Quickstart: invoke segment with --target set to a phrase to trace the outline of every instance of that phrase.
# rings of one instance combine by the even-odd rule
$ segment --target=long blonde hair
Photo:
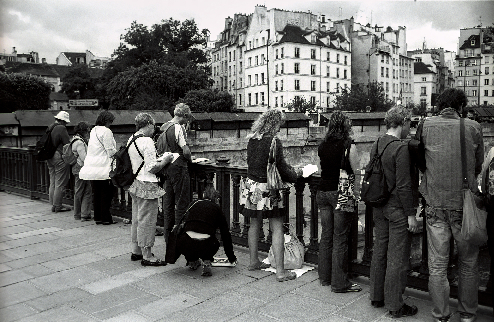
[[[275,108],[270,108],[259,116],[257,120],[253,124],[251,129],[252,133],[247,136],[247,138],[261,138],[265,134],[276,135],[280,125],[284,123],[286,118],[285,114],[282,110]]]

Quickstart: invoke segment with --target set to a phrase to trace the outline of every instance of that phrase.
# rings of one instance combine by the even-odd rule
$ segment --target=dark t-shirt
[[[70,139],[65,125],[58,124],[54,124],[54,127],[51,133],[51,136],[52,142],[59,152],[62,153],[63,148],[63,144],[64,145],[70,142]]]
[[[342,158],[346,148],[350,145],[351,141],[347,139],[341,139],[331,138],[324,141],[318,146],[318,155],[320,159],[321,173],[321,180],[319,186],[319,190],[324,191],[336,191],[338,187],[340,169],[342,162]]]

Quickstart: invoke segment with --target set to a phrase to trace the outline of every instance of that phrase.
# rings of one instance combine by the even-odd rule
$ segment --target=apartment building
[[[492,27],[485,28],[478,26],[479,27],[460,29],[460,34],[458,46],[458,53],[456,57],[456,87],[464,90],[467,96],[469,105],[494,105],[494,76],[492,72],[494,68],[494,45],[493,41],[494,37],[494,31]]]
[[[211,52],[214,87],[220,90],[225,90],[234,96],[237,108],[247,111],[257,111],[264,110],[268,107],[283,107],[292,100],[303,97],[312,102],[322,111],[332,107],[335,96],[343,89],[351,86],[351,45],[348,37],[332,29],[332,22],[325,19],[324,15],[316,15],[309,12],[295,12],[278,9],[268,9],[264,6],[256,6],[254,12],[249,15],[239,14],[225,19],[225,28],[219,36],[214,48]]]
[[[333,22],[334,24],[334,29],[350,35],[352,47],[351,54],[352,68],[351,72],[352,76],[352,86],[367,88],[369,83],[376,82],[381,84],[385,92],[386,97],[395,102],[399,100],[404,104],[412,103],[414,99],[414,92],[413,59],[407,56],[406,31],[406,27],[399,26],[397,30],[390,27],[371,26],[370,24],[365,25],[355,22],[353,18]]]

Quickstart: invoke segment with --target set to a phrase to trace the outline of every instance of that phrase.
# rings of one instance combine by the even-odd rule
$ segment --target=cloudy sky
[[[408,50],[420,48],[425,38],[428,49],[441,47],[451,51],[456,51],[460,28],[474,27],[481,24],[485,26],[494,24],[494,1],[415,1],[411,0],[393,1],[357,1],[251,0],[60,0],[0,0],[0,51],[8,53],[12,53],[12,47],[16,47],[18,53],[38,52],[41,58],[46,58],[48,63],[53,63],[61,51],[83,52],[87,49],[96,55],[110,57],[119,44],[121,36],[134,20],[149,27],[171,17],[177,20],[194,19],[200,29],[208,28],[214,40],[224,26],[224,18],[239,13],[252,13],[256,4],[264,4],[268,9],[275,8],[288,10],[309,11],[315,14],[325,14],[328,19],[335,20],[353,17],[360,23],[394,27],[403,26],[407,27],[407,36]]]

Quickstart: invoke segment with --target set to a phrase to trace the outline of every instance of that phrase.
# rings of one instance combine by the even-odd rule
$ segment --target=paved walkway
[[[357,280],[364,287],[361,293],[336,294],[318,284],[316,269],[293,281],[278,283],[273,274],[262,271],[251,272],[247,270],[248,256],[245,249],[235,248],[240,264],[234,268],[213,268],[213,277],[206,278],[200,277],[200,271],[189,271],[182,256],[177,264],[163,267],[142,267],[139,262],[131,262],[129,249],[130,227],[120,222],[116,225],[104,226],[73,220],[73,212],[53,213],[47,202],[35,201],[0,191],[0,321],[143,321],[336,321],[392,321],[385,309],[375,309],[370,306],[368,280],[362,277]],[[418,305],[419,315],[400,321],[430,321],[431,304],[426,293],[409,290],[406,302]],[[154,253],[161,258],[165,255],[163,237],[157,237]],[[493,321],[490,309],[482,307],[478,322]],[[457,314],[453,321],[459,321]]]

